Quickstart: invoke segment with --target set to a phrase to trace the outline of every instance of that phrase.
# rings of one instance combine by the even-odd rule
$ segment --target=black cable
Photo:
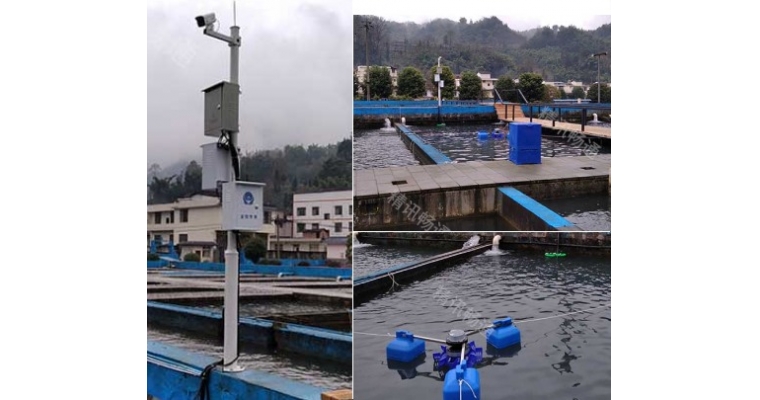
[[[206,366],[203,370],[200,376],[201,380],[199,390],[194,399],[201,400],[206,400],[210,399],[210,388],[209,384],[210,376],[211,371],[217,366],[222,364],[224,360],[220,360]]]

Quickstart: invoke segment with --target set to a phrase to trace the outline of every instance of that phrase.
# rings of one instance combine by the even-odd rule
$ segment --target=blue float
[[[504,138],[504,132],[503,132],[497,128],[492,134],[494,138]]]
[[[464,362],[455,368],[446,373],[443,388],[443,400],[475,400],[480,399],[480,381],[478,371],[473,367],[467,367]]]
[[[485,131],[478,131],[477,133],[478,139],[485,140],[489,138],[489,133]]]
[[[493,321],[493,327],[485,332],[487,343],[498,349],[503,349],[520,343],[520,332],[516,326],[512,323],[512,318],[508,317],[503,319]]]
[[[415,338],[413,334],[408,331],[400,330],[396,332],[396,338],[387,345],[386,351],[388,360],[391,360],[403,362],[410,362],[421,355],[425,353],[425,343],[423,340]]]

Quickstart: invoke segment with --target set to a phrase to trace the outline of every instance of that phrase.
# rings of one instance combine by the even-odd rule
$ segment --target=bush
[[[147,261],[159,261],[160,259],[158,255],[154,253],[149,253],[147,256]]]
[[[297,266],[307,266],[307,267],[311,265],[308,261],[301,261],[299,262],[298,262]]]
[[[261,259],[255,264],[264,265],[282,265],[281,261],[276,259]]]
[[[193,262],[199,262],[200,260],[200,255],[199,255],[196,253],[187,253],[183,258],[184,261]]]
[[[265,239],[255,234],[250,240],[248,240],[244,246],[244,251],[245,257],[250,260],[254,263],[259,263],[259,260],[266,255],[267,249],[267,243]]]

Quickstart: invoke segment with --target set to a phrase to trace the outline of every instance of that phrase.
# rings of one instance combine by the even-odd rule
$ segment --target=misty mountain
[[[374,16],[354,16],[354,65],[365,65],[367,55],[371,65],[392,65],[401,68],[413,66],[427,74],[430,68],[436,64],[438,56],[442,56],[442,63],[451,67],[455,75],[464,71],[489,72],[494,78],[506,73],[514,78],[525,72],[539,73],[548,81],[580,80],[587,82],[596,82],[597,60],[591,54],[606,51],[611,57],[611,24],[604,25],[594,30],[585,30],[570,26],[541,27],[521,32],[515,31],[496,17],[483,18],[475,22],[461,18],[458,22],[447,19],[437,19],[421,24],[410,22],[399,23]],[[601,61],[602,79],[610,82],[610,57],[602,57]],[[365,26],[365,22],[369,22],[369,30]]]

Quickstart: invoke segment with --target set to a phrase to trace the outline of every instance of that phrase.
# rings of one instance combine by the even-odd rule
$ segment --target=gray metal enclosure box
[[[216,142],[202,145],[202,190],[212,190],[217,189],[217,183],[230,181],[232,171],[230,154],[228,150],[218,148]]]
[[[203,90],[205,94],[205,114],[204,135],[219,138],[223,131],[237,132],[239,127],[238,115],[239,99],[239,85],[224,81]]]

